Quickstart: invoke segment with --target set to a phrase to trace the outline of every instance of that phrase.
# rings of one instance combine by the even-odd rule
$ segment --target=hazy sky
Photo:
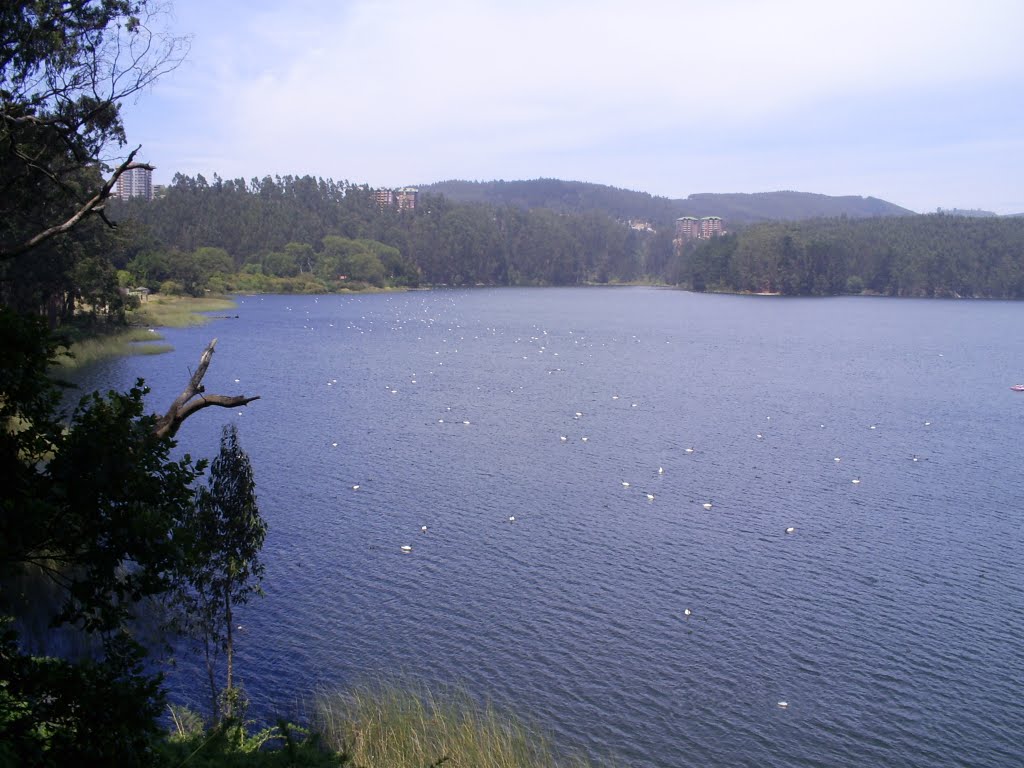
[[[142,157],[158,166],[154,180],[166,184],[175,172],[230,178],[285,174],[321,176],[384,187],[457,179],[483,180],[549,177],[600,183],[677,198],[696,192],[754,192],[786,189],[835,195],[872,195],[921,212],[943,207],[983,208],[1001,213],[1024,213],[1024,3],[1020,0],[679,0],[662,2],[582,0],[419,1],[405,0],[174,0],[170,29],[193,37],[189,61],[124,110],[131,145],[143,144]]]

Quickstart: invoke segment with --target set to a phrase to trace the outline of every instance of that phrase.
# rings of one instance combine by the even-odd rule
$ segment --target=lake
[[[794,299],[708,295],[644,288],[442,290],[388,295],[239,297],[238,318],[166,333],[174,353],[112,361],[82,372],[83,387],[127,387],[140,375],[152,386],[151,409],[163,411],[182,388],[209,338],[220,338],[206,382],[208,392],[262,395],[241,412],[210,408],[186,421],[178,443],[195,456],[215,456],[222,423],[234,419],[255,468],[260,505],[270,529],[264,550],[266,596],[241,611],[237,669],[260,717],[291,709],[317,685],[341,686],[381,676],[439,684],[456,683],[550,729],[560,745],[635,766],[1003,766],[1024,764],[1024,551],[1021,469],[1024,395],[1008,390],[1024,378],[1024,303],[872,298]],[[204,704],[201,677],[171,676],[174,697]]]

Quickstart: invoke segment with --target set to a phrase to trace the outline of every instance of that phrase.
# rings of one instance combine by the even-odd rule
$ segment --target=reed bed
[[[235,303],[227,298],[197,298],[173,296],[168,297],[156,296],[150,298],[139,307],[129,313],[129,321],[133,324],[138,325],[180,328],[201,325],[209,321],[209,317],[198,313],[227,311],[235,308]]]
[[[447,690],[438,696],[423,688],[412,690],[380,684],[359,686],[345,693],[321,693],[316,697],[314,709],[314,728],[321,733],[327,747],[350,756],[353,764],[367,768],[422,768],[442,765],[446,768],[586,768],[595,765],[580,757],[558,755],[548,734],[512,716],[498,711],[490,703],[480,704],[465,691],[458,689]]]
[[[56,363],[65,368],[74,368],[88,365],[100,360],[116,356],[162,354],[173,349],[170,345],[156,343],[164,338],[159,334],[144,328],[132,328],[124,331],[93,337],[89,337],[73,342],[69,349],[58,355]]]

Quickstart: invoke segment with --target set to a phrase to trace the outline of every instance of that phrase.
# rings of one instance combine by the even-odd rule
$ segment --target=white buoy
[[[693,614],[689,608],[685,608],[683,613],[684,613],[685,616],[689,616]]]
[[[763,435],[761,433],[757,433],[756,437],[758,438],[756,439],[763,439]]]
[[[622,483],[621,483],[623,487],[629,487],[630,485],[630,483],[626,481],[622,481]]]
[[[658,469],[658,473],[659,475],[664,473],[664,471],[663,467],[659,467]]]
[[[779,701],[778,703],[778,707],[780,708],[787,709],[789,705],[787,701]]]
[[[651,501],[653,501],[655,497],[653,494],[649,493],[646,494],[648,500]]]
[[[858,484],[861,482],[860,478],[855,478],[850,481],[854,484]]]
[[[515,522],[516,519],[515,516],[509,516],[509,519],[508,517],[509,522]]]
[[[356,484],[352,486],[352,490],[357,490],[360,488],[360,484]]]
[[[336,442],[332,442],[332,447],[337,447],[338,445],[338,443]]]
[[[561,442],[566,442],[567,440],[567,436],[563,435],[559,437]]]
[[[703,509],[708,510],[712,509],[712,503],[708,502],[703,504]]]
[[[840,462],[841,460],[841,458],[839,457],[835,457],[834,460],[836,462]]]
[[[426,525],[422,525],[424,526],[421,526],[421,532],[426,533],[428,529]]]
[[[795,527],[788,527],[784,530],[786,534],[791,534],[795,532]]]
[[[581,439],[582,442],[588,442],[588,439],[590,439],[586,436],[581,437]]]
[[[413,548],[409,545],[402,545],[400,549],[404,552],[411,552]]]

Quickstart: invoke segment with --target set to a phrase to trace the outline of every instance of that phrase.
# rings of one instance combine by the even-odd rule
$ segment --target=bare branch
[[[191,377],[185,389],[174,401],[164,416],[158,419],[155,432],[160,437],[169,436],[173,437],[184,421],[194,413],[206,407],[213,406],[232,408],[246,405],[260,396],[244,396],[206,395],[202,380],[209,366],[217,341],[216,337],[209,344],[201,355],[199,365]]]
[[[79,206],[71,216],[63,222],[50,227],[42,231],[20,244],[6,249],[0,249],[0,260],[12,258],[26,252],[43,242],[71,229],[89,214],[100,213],[103,209],[105,202],[111,195],[111,191],[122,174],[131,169],[140,168],[153,170],[154,166],[147,163],[134,163],[134,158],[141,146],[130,152],[125,161],[115,168],[113,174],[93,196]],[[104,217],[105,222],[111,223]]]

